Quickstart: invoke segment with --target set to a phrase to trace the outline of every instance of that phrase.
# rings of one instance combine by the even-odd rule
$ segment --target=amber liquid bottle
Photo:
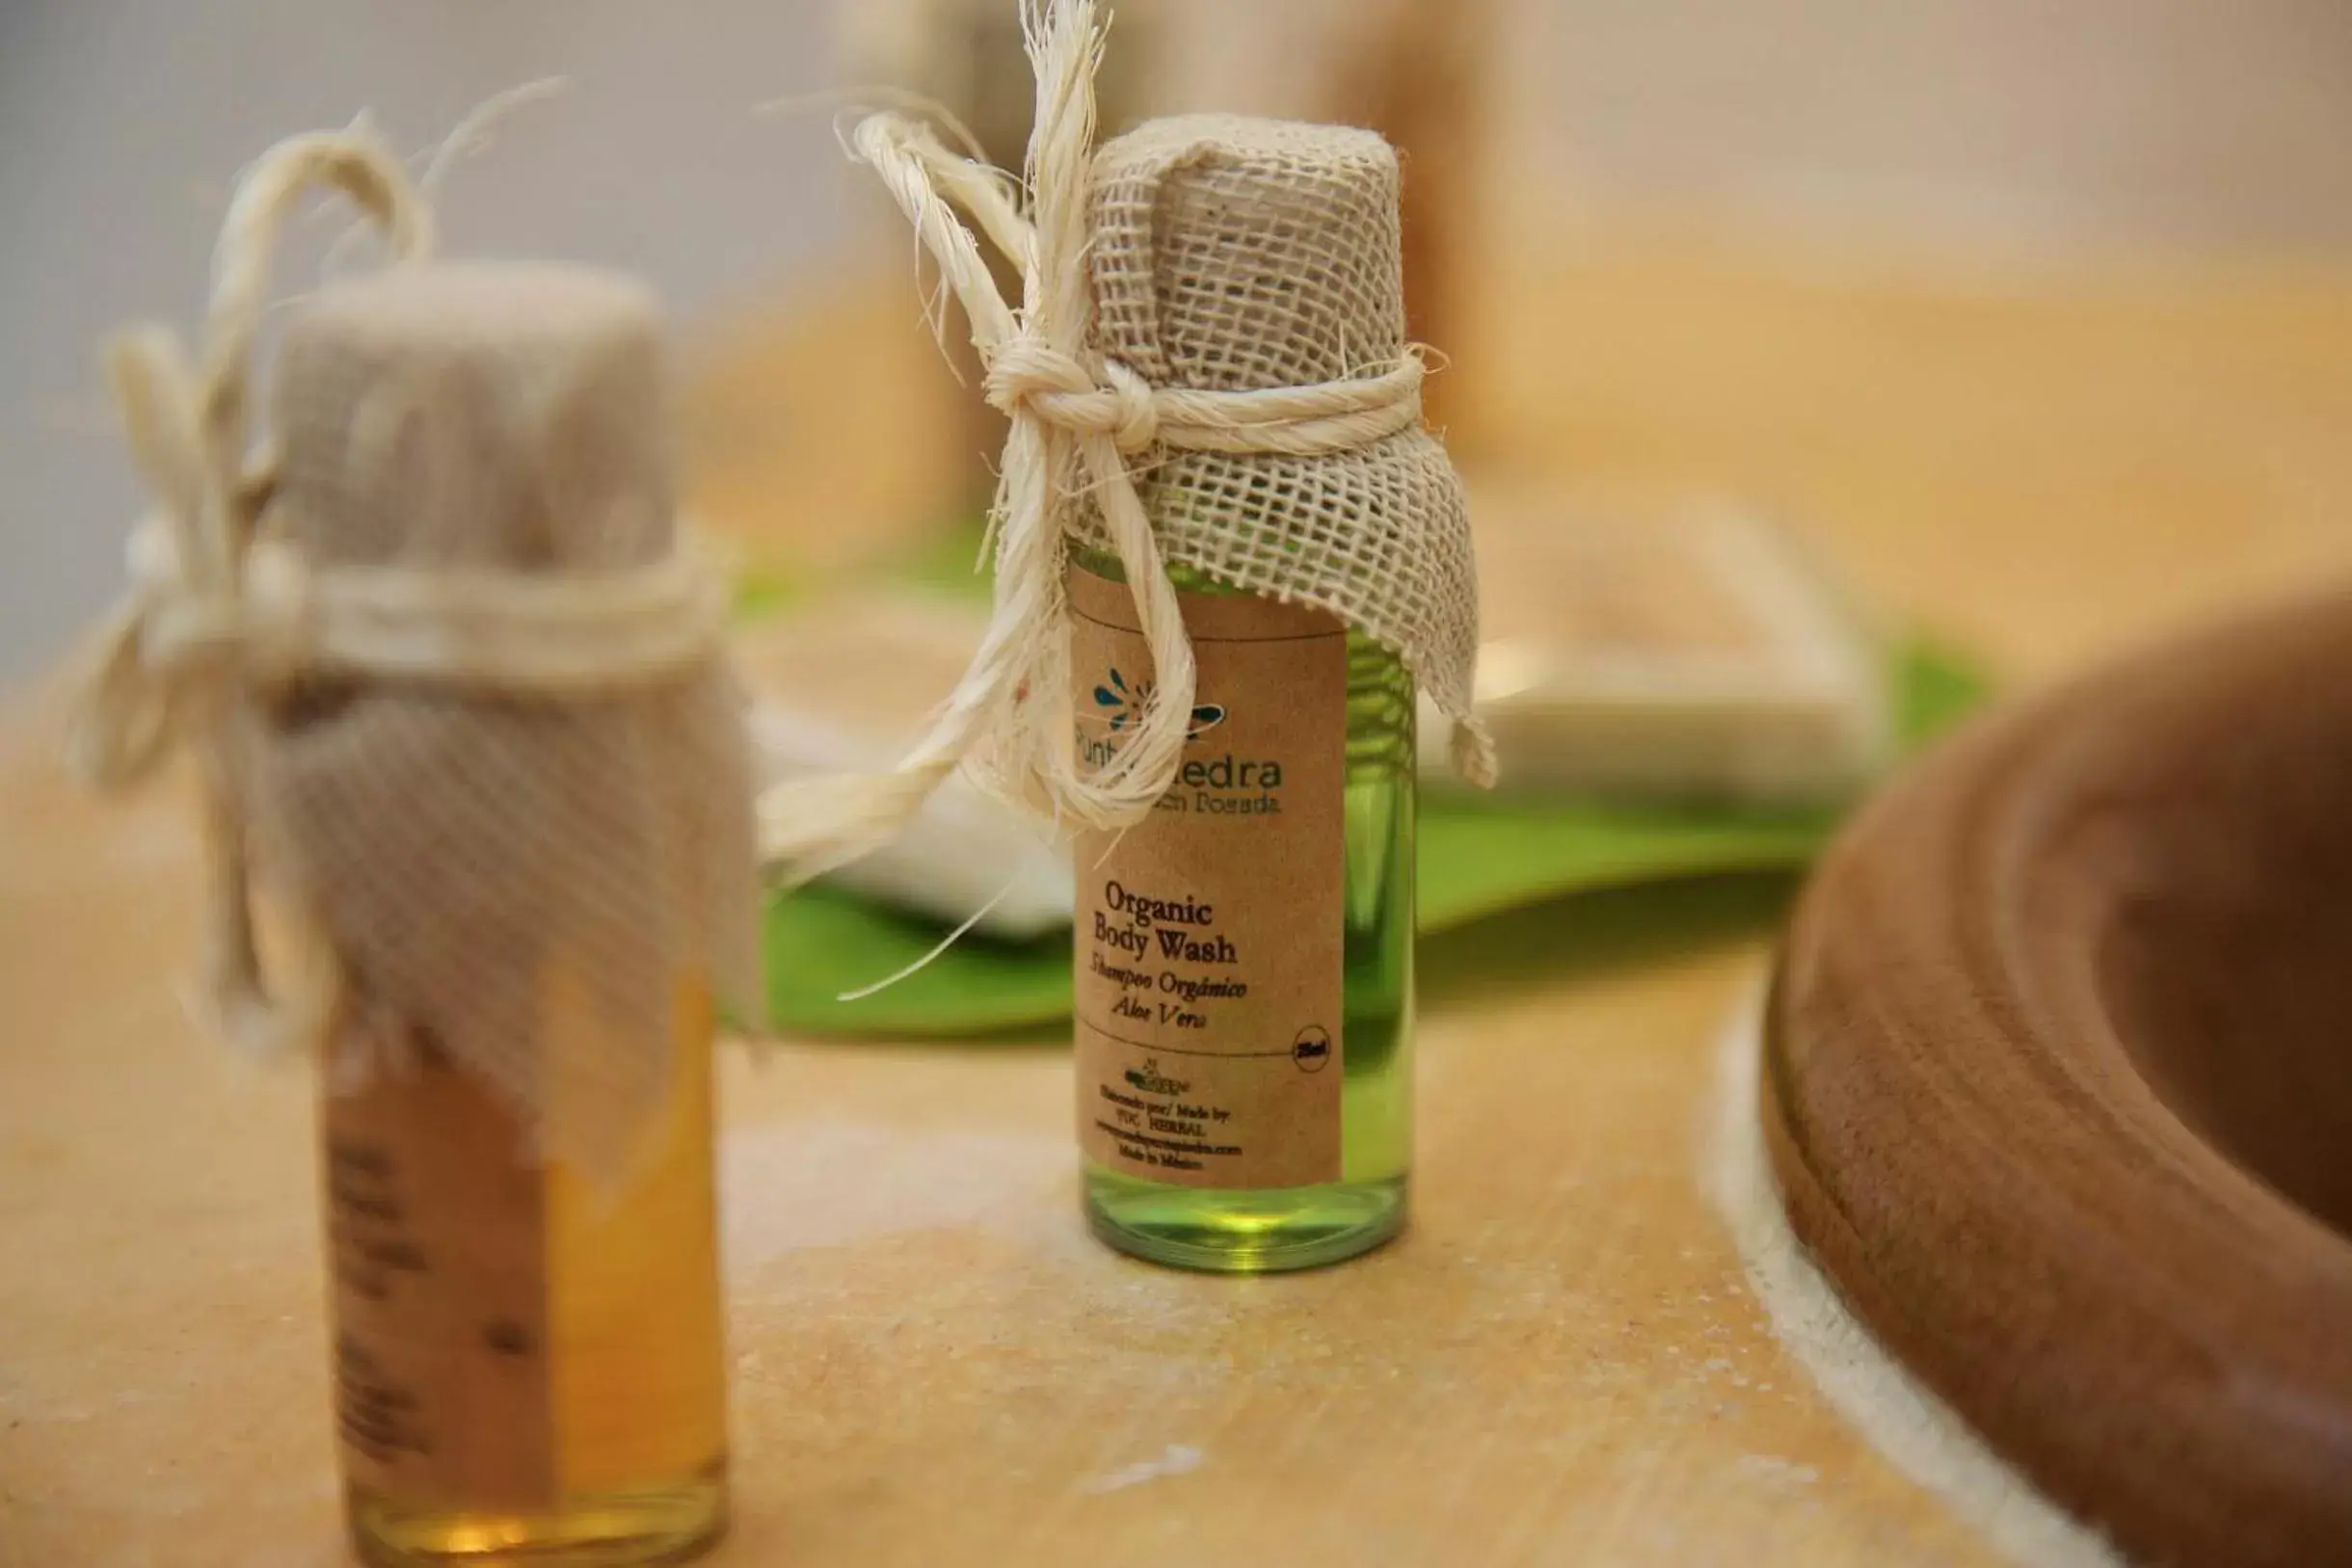
[[[365,1561],[406,1567],[464,1562],[625,1566],[672,1560],[718,1535],[726,1519],[726,1412],[715,1223],[710,1011],[699,995],[682,997],[668,1097],[641,1156],[618,1183],[533,1158],[519,1120],[427,1042],[413,1042],[414,1068],[324,1098],[324,1168],[334,1289],[333,1349],[335,1404],[351,1528]],[[564,1021],[551,1019],[549,1039],[560,1043]]]
[[[734,690],[711,658],[616,678],[503,695],[425,680],[312,678],[257,716],[254,782],[314,900],[343,975],[340,1033],[321,1106],[335,1417],[351,1533],[363,1560],[405,1568],[456,1563],[609,1568],[676,1560],[716,1537],[726,1523],[726,1398],[713,1174],[713,977],[741,957],[723,935],[750,917],[751,798]],[[658,311],[632,282],[576,269],[503,263],[410,265],[323,289],[289,315],[277,384],[284,466],[266,521],[328,568],[420,567],[456,580],[599,580],[667,558],[674,542]]]

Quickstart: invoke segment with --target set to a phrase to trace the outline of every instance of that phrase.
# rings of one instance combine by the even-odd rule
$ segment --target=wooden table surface
[[[721,1565],[1590,1563],[1826,1568],[1993,1561],[1978,1536],[1856,1439],[1771,1337],[1696,1177],[1716,1037],[1760,960],[1777,891],[1738,884],[1596,900],[1520,916],[1426,945],[1417,1222],[1401,1243],[1362,1262],[1308,1277],[1231,1281],[1169,1273],[1109,1256],[1079,1228],[1061,1043],[926,1050],[803,1043],[726,1053],[723,1152],[739,1514]],[[1723,486],[1774,501],[1876,599],[1971,642],[2023,684],[2174,625],[2352,566],[2352,270],[2083,268],[1991,279],[1666,242],[1590,240],[1499,282],[1464,328],[1453,413],[1463,452],[1523,468]],[[307,1076],[237,1065],[195,1037],[174,997],[196,933],[196,839],[177,798],[106,807],[75,796],[49,763],[57,694],[42,688],[0,708],[0,1564],[286,1567],[337,1562]],[[937,484],[940,464],[895,458],[870,433],[883,412],[934,404],[920,344],[869,328],[911,313],[896,281],[740,338],[706,366],[687,402],[701,513],[763,552],[855,554]]]

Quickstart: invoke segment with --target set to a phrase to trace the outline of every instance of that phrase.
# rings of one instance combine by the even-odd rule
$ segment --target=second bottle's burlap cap
[[[808,876],[872,849],[957,767],[1062,830],[1128,828],[1158,810],[1183,760],[1197,673],[1170,562],[1265,596],[1324,608],[1400,653],[1452,727],[1456,768],[1474,784],[1493,782],[1493,750],[1472,711],[1478,617],[1471,534],[1459,488],[1441,448],[1420,424],[1421,357],[1404,342],[1397,158],[1376,134],[1221,116],[1158,120],[1097,149],[1092,81],[1106,40],[1096,0],[1028,0],[1023,9],[1039,93],[1020,208],[1003,181],[951,151],[930,125],[888,110],[866,116],[846,137],[854,155],[874,167],[970,317],[990,401],[1011,419],[992,524],[998,549],[994,614],[978,653],[923,735],[892,773],[769,791],[762,801],[762,849],[790,874]],[[1116,556],[1155,671],[1155,691],[1108,760],[1082,761],[1054,703],[1030,699],[1067,686],[1071,629],[1065,572],[1072,540]],[[981,258],[982,235],[1019,262],[1025,288],[1018,308],[1000,292]]]
[[[1186,116],[1152,121],[1101,146],[1094,161],[1090,262],[1096,305],[1094,345],[1157,386],[1240,391],[1343,381],[1390,369],[1406,354],[1397,154],[1371,130],[1227,116]],[[1478,641],[1475,565],[1464,495],[1441,443],[1417,424],[1365,446],[1318,456],[1179,451],[1159,454],[1138,484],[1165,556],[1250,591],[1324,607],[1401,653],[1440,709],[1458,722],[1470,718]]]

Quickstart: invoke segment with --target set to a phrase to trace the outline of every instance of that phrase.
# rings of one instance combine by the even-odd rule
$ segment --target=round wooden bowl
[[[1829,854],[1798,910],[1771,1005],[1761,1108],[1767,1143],[1793,1228],[1870,1331],[2037,1484],[2143,1561],[2232,1568],[2352,1563],[2352,596],[2344,594],[2173,647],[2099,675],[1972,731],[1875,803]]]

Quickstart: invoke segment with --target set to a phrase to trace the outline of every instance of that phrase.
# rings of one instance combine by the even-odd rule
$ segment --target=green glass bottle
[[[1093,1232],[1118,1249],[1163,1263],[1226,1272],[1287,1270],[1347,1260],[1395,1236],[1405,1220],[1410,1166],[1414,910],[1414,682],[1398,654],[1323,612],[1259,598],[1180,567],[1173,571],[1201,671],[1188,757],[1159,811],[1125,834],[1082,837],[1078,856],[1079,1091],[1086,1213]],[[1149,676],[1117,560],[1087,550],[1072,571],[1074,716],[1082,757],[1105,760]]]

